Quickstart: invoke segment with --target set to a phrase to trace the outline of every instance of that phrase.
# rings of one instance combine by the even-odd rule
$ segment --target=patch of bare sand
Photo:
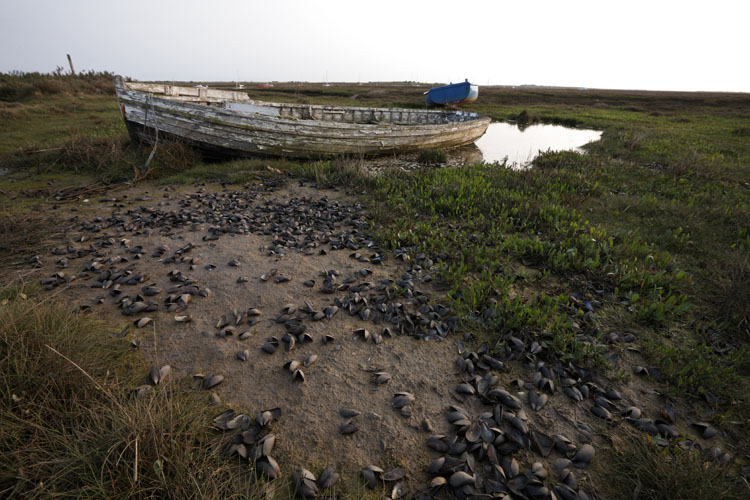
[[[160,303],[160,312],[151,315],[155,323],[142,329],[131,329],[131,338],[140,340],[144,355],[156,365],[169,364],[177,376],[221,374],[226,380],[214,389],[224,401],[237,410],[253,413],[280,406],[283,415],[274,429],[277,439],[273,454],[287,471],[300,466],[312,468],[334,463],[344,470],[371,464],[397,463],[407,468],[411,477],[421,477],[429,461],[425,431],[419,429],[425,417],[435,425],[435,432],[449,433],[444,415],[457,381],[454,368],[456,350],[450,337],[442,342],[420,340],[405,336],[386,337],[380,345],[353,338],[357,327],[379,332],[382,327],[341,310],[330,320],[304,322],[314,340],[286,351],[283,345],[271,356],[260,349],[270,335],[282,338],[284,326],[273,321],[289,303],[302,307],[307,298],[318,310],[333,304],[334,298],[344,299],[348,293],[322,294],[323,271],[338,270],[340,281],[353,276],[357,283],[399,278],[405,271],[391,260],[379,265],[358,262],[347,249],[307,255],[295,250],[270,255],[271,236],[260,234],[224,235],[216,241],[204,241],[206,223],[189,228],[177,229],[171,235],[111,234],[118,242],[101,255],[127,257],[135,272],[145,274],[142,284],[123,287],[123,294],[134,295],[145,284],[154,283],[165,292],[151,298]],[[177,323],[161,304],[171,283],[166,273],[176,269],[211,291],[210,297],[194,297],[184,313],[192,316],[190,323]],[[92,304],[95,297],[105,295],[104,304],[92,306],[96,313],[120,322],[124,318],[106,290],[90,287],[95,275],[72,281],[64,295],[75,304]],[[250,337],[242,342],[237,336],[218,337],[215,326],[220,316],[257,307],[262,314]],[[298,186],[259,196],[255,206],[269,200],[286,201],[304,196],[320,198],[322,192]],[[301,361],[313,353],[319,358],[311,367],[304,367],[306,383],[295,382],[283,365],[292,358]],[[396,391],[409,391],[417,397],[410,417],[402,416],[391,404]],[[338,428],[347,420],[337,415],[340,408],[355,408],[363,413],[354,419],[359,431],[351,435],[341,435]],[[194,263],[164,264],[162,260],[189,243],[195,246],[189,253]],[[165,210],[178,209],[179,194],[166,201],[157,196],[151,203]],[[274,269],[291,280],[287,282],[262,281],[259,276]],[[374,384],[375,371],[388,371],[393,379],[380,387]],[[76,273],[89,258],[73,260],[68,273]],[[128,250],[141,245],[144,251],[140,259],[133,259]],[[164,244],[168,249],[161,258],[150,257],[155,249]],[[249,349],[248,361],[237,360],[236,352]],[[340,192],[325,192],[330,200],[346,199]],[[331,334],[336,340],[324,345],[320,339]],[[365,267],[374,273],[363,278],[358,272]],[[316,280],[314,288],[305,287],[304,280]],[[130,240],[127,247],[118,244],[123,236]],[[234,258],[240,262],[235,268],[227,263]],[[243,275],[249,282],[236,282]],[[429,289],[417,282],[416,289]],[[238,327],[238,332],[249,329],[245,326]]]

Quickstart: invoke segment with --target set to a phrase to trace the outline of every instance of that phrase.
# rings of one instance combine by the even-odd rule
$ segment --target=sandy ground
[[[143,329],[131,328],[127,338],[140,341],[142,353],[157,367],[168,363],[177,377],[199,374],[225,376],[224,382],[209,392],[215,392],[234,409],[254,414],[263,409],[280,407],[283,413],[276,430],[275,457],[293,467],[335,463],[342,469],[374,463],[399,463],[409,469],[413,476],[421,476],[429,460],[422,421],[429,418],[438,433],[449,432],[443,415],[448,404],[457,402],[452,395],[458,379],[454,367],[457,348],[454,336],[440,342],[395,335],[378,344],[355,338],[354,331],[362,327],[377,333],[386,325],[363,320],[341,309],[331,320],[303,321],[314,342],[298,344],[290,352],[281,345],[271,356],[260,349],[269,336],[283,337],[285,328],[274,321],[289,303],[303,308],[307,299],[318,311],[334,303],[334,298],[345,299],[347,292],[328,294],[320,292],[326,270],[337,270],[339,283],[354,277],[353,286],[366,281],[375,283],[384,278],[398,279],[405,271],[392,257],[380,265],[358,262],[349,249],[333,250],[321,255],[318,248],[308,255],[296,249],[272,253],[273,236],[258,234],[224,235],[215,241],[203,241],[208,223],[172,230],[168,236],[153,232],[103,230],[117,242],[99,254],[101,258],[123,257],[130,260],[111,266],[115,269],[133,265],[132,271],[145,276],[139,285],[122,286],[123,295],[137,294],[144,285],[153,284],[164,291],[150,299],[159,304],[159,311],[125,318],[116,304],[122,296],[112,297],[101,288],[90,288],[98,274],[87,273],[70,282],[62,292],[71,302],[122,324],[146,315],[155,320]],[[168,313],[161,302],[172,285],[167,274],[174,269],[195,280],[197,287],[210,289],[209,297],[194,296],[184,312]],[[257,194],[256,204],[269,200],[285,203],[307,197],[318,199],[323,195],[349,204],[341,193],[293,185],[276,192]],[[239,325],[235,335],[220,337],[215,323],[223,316],[254,308],[261,310],[260,320],[255,326]],[[130,193],[130,199],[142,198],[125,206],[156,207],[166,211],[178,209],[182,194]],[[313,365],[302,368],[306,376],[305,383],[295,382],[284,364],[291,360],[302,361],[313,353],[319,357]],[[395,391],[409,391],[417,397],[407,418],[391,406]],[[362,413],[353,420],[359,431],[350,435],[341,435],[338,428],[348,420],[338,416],[340,408],[354,408]],[[195,247],[186,254],[191,262],[164,264],[164,259],[191,242]],[[124,199],[117,202],[98,203],[81,214],[81,220],[95,220],[91,212],[99,213]],[[91,260],[91,255],[73,260],[65,272],[72,276]],[[77,246],[84,249],[91,240],[75,242],[82,234],[88,238],[102,234],[85,231],[68,234]],[[375,372],[385,371],[393,375],[389,383],[379,386],[374,383]],[[193,320],[183,324],[173,319],[175,315],[189,314]],[[151,257],[155,249],[163,245],[169,249],[160,257]],[[246,349],[250,352],[247,361],[238,361],[236,354]],[[278,273],[266,282],[259,278],[274,268]],[[433,295],[430,285],[417,283],[417,288]],[[135,260],[131,250],[140,246],[144,252]],[[282,275],[291,280],[277,284],[273,278]],[[239,340],[239,332],[250,331],[249,339]],[[335,341],[323,344],[324,335],[334,336]],[[364,268],[374,272],[364,277],[358,272]],[[313,288],[303,285],[305,280],[316,280]],[[246,277],[248,282],[236,283],[239,277]],[[238,266],[227,264],[236,258]],[[103,303],[97,304],[97,297],[104,297]]]
[[[289,304],[319,310],[349,297],[350,291],[322,292],[325,272],[338,271],[337,282],[358,286],[367,281],[373,285],[361,295],[371,297],[380,280],[411,278],[415,289],[429,297],[428,303],[439,303],[441,298],[433,283],[421,281],[426,272],[405,276],[407,265],[385,251],[383,264],[360,262],[353,254],[368,256],[378,249],[332,249],[318,238],[346,232],[362,237],[368,232],[365,212],[342,192],[291,184],[279,189],[223,189],[218,186],[202,188],[204,193],[239,197],[234,208],[257,212],[262,206],[279,217],[266,220],[268,226],[300,220],[292,229],[300,240],[309,235],[312,244],[291,248],[278,245],[277,235],[254,228],[242,234],[222,234],[217,240],[204,239],[221,223],[205,215],[211,211],[196,201],[197,188],[136,190],[112,195],[118,199],[92,200],[71,214],[89,230],[68,232],[69,244],[84,250],[95,238],[112,237],[112,245],[74,260],[63,271],[76,278],[51,291],[76,305],[123,326],[145,315],[155,320],[142,329],[131,327],[126,338],[139,341],[142,353],[154,366],[171,365],[175,378],[197,375],[222,375],[225,381],[205,393],[207,405],[212,391],[235,410],[252,414],[279,406],[283,413],[274,431],[277,443],[273,453],[286,472],[301,467],[317,470],[334,463],[339,470],[357,470],[368,464],[403,466],[419,482],[427,481],[426,467],[437,455],[425,445],[430,434],[454,434],[445,418],[450,405],[461,405],[474,418],[493,409],[476,398],[457,395],[456,385],[471,378],[458,370],[456,360],[463,347],[463,334],[454,331],[441,341],[429,341],[404,335],[386,336],[380,344],[356,338],[354,332],[361,327],[377,333],[385,326],[378,315],[365,321],[341,308],[333,318],[314,321],[307,314],[302,321],[313,341],[287,350],[282,343],[272,355],[260,349],[271,335],[281,339],[286,328],[275,320]],[[624,423],[619,418],[612,424],[590,414],[591,401],[574,402],[556,389],[543,409],[534,412],[526,401],[534,371],[523,360],[508,363],[510,371],[499,374],[498,385],[520,398],[530,427],[550,435],[562,434],[578,445],[599,440]],[[656,418],[665,401],[653,383],[635,376],[615,381],[599,378],[595,382],[605,390],[615,387],[623,396],[617,407],[641,406],[649,418]],[[126,268],[143,277],[137,285],[122,285],[122,295],[112,298],[108,289],[91,288],[100,275],[83,269],[95,257],[114,270]],[[185,312],[166,312],[167,289],[177,285],[167,274],[178,270],[201,290],[210,289],[208,297],[192,296]],[[175,212],[187,208],[194,211],[194,220],[167,229],[128,225],[130,210],[136,210],[141,220],[148,211]],[[117,303],[124,296],[133,296],[149,283],[161,288],[161,293],[147,299],[159,304],[157,312],[124,317]],[[219,336],[217,320],[255,307],[261,312],[257,325],[240,324],[232,336]],[[324,205],[337,205],[345,215],[329,225],[306,223]],[[310,354],[319,356],[314,364],[302,367],[307,380],[297,383],[284,365],[290,360],[304,361]],[[410,416],[405,416],[391,405],[395,392],[408,391],[416,397]],[[621,346],[616,368],[629,372],[634,363],[645,363],[638,353]],[[362,414],[353,419],[358,432],[343,436],[338,430],[347,420],[338,415],[341,408],[357,409]],[[675,429],[708,447],[718,443],[699,440],[687,421],[675,422]],[[54,262],[61,256],[48,255],[40,275],[45,277],[58,270]],[[529,450],[519,452],[516,457],[524,466],[541,459]],[[375,372],[387,371],[393,379],[381,386],[374,384]],[[188,243],[193,245],[180,262],[165,262]],[[175,321],[175,315],[191,315],[192,321],[185,323]],[[578,482],[586,484],[587,471],[576,471]],[[113,216],[127,226],[107,227]],[[248,360],[240,362],[236,353],[248,350]],[[266,282],[260,277],[274,269],[278,271]],[[324,345],[322,338],[329,334],[336,339]],[[159,246],[167,247],[162,255],[153,256]],[[302,212],[287,211],[285,207],[303,207]],[[275,282],[277,276],[288,276],[288,282]],[[251,332],[244,341],[237,337],[244,331]],[[432,424],[433,431],[424,430],[426,420]],[[312,288],[302,283],[314,279]],[[547,463],[560,455],[552,454]]]

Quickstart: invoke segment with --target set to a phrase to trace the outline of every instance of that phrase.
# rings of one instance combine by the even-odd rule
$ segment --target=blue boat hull
[[[465,82],[430,88],[427,92],[424,93],[426,106],[430,107],[435,106],[464,104],[475,101],[478,96],[478,86],[470,84],[467,79]]]

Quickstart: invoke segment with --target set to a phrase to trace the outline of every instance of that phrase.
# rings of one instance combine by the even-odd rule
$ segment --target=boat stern
[[[470,103],[476,101],[478,97],[479,90],[479,86],[477,85],[470,85],[469,89],[469,93],[468,93],[466,98],[462,101],[460,102],[465,103]]]

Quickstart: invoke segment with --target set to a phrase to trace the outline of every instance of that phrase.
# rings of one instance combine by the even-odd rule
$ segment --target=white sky
[[[508,85],[526,84],[638,89],[750,91],[750,2],[746,0],[681,1],[601,0],[597,1],[373,0],[365,1],[241,0],[0,0],[0,71],[53,71],[57,65],[67,68],[66,52],[71,54],[76,69],[107,70],[142,80],[343,81],[387,81],[456,82],[468,78],[472,83]]]

